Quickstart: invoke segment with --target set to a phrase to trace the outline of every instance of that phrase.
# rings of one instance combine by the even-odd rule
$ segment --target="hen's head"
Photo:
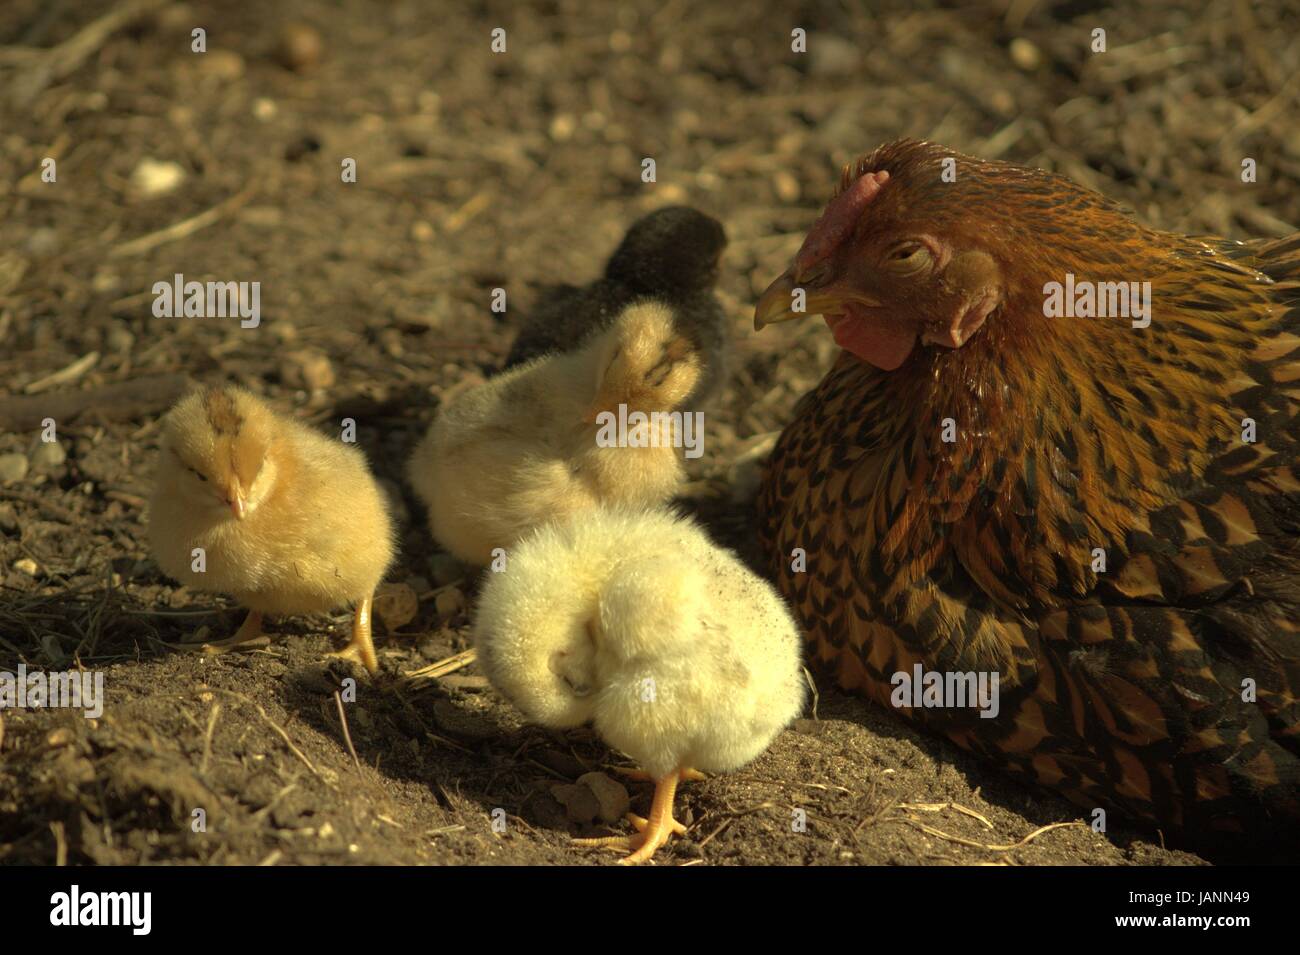
[[[840,346],[882,370],[897,369],[919,345],[958,350],[1007,311],[1020,312],[1020,305],[1041,308],[1043,282],[1061,278],[1071,261],[1088,258],[1087,241],[1099,244],[1139,228],[1113,203],[1056,175],[1039,170],[965,156],[938,144],[900,139],[845,167],[840,187],[806,237],[790,268],[766,289],[755,310],[755,328],[809,314],[823,314]],[[1071,217],[1087,223],[1070,231]],[[803,311],[797,311],[799,289],[804,293]]]
[[[273,452],[274,421],[271,413],[255,396],[240,389],[228,387],[198,391],[181,400],[165,419],[163,429],[163,455],[160,462],[160,476],[198,510],[227,509],[237,519],[243,519],[267,497],[275,481],[277,468]]]

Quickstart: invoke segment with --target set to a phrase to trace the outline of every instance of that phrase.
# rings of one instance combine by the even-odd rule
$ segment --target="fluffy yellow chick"
[[[623,862],[641,863],[683,828],[671,815],[676,786],[693,770],[731,771],[756,758],[801,711],[805,700],[798,629],[779,595],[730,552],[713,544],[697,524],[662,510],[602,508],[568,522],[544,525],[513,548],[505,570],[490,574],[480,597],[473,633],[479,659],[493,685],[533,721],[551,728],[571,728],[590,722],[607,743],[627,754],[657,782],[649,820],[630,817],[640,831],[636,836],[580,841],[635,850]]]
[[[393,530],[384,495],[372,476],[362,451],[272,411],[263,401],[245,390],[226,386],[193,393],[182,399],[164,418],[161,455],[147,533],[158,565],[171,577],[199,590],[230,593],[251,611],[228,646],[258,637],[264,614],[322,613],[348,603],[356,604],[352,640],[340,656],[358,661],[373,672],[378,666],[371,639],[370,613],[373,592],[393,559]],[[203,548],[202,565],[196,563],[195,548]]]
[[[450,553],[471,564],[488,565],[496,548],[507,548],[543,521],[587,511],[601,503],[637,505],[657,504],[668,500],[684,478],[683,451],[673,445],[699,440],[695,419],[661,417],[637,423],[633,413],[671,412],[679,408],[697,385],[702,370],[700,353],[676,328],[671,308],[649,300],[626,308],[606,330],[572,353],[548,355],[512,369],[448,399],[414,453],[407,470],[411,483],[426,505],[432,534]],[[612,442],[620,419],[628,422],[623,446]]]

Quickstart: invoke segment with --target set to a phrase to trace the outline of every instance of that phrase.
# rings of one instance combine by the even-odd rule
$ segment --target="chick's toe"
[[[236,632],[230,637],[216,641],[205,641],[185,648],[199,650],[206,654],[217,654],[234,650],[246,650],[257,649],[269,645],[269,638],[265,637],[262,630],[263,614],[257,611],[250,611]]]
[[[668,843],[673,835],[684,836],[688,828],[673,817],[673,804],[678,783],[687,778],[703,778],[695,770],[679,769],[657,781],[649,818],[645,819],[629,812],[627,818],[638,831],[636,835],[603,837],[572,840],[578,845],[612,849],[631,853],[619,862],[625,865],[634,865],[649,860],[659,848]]]

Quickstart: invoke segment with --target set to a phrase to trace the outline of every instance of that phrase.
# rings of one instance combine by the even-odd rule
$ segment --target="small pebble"
[[[406,583],[383,583],[377,589],[373,603],[373,610],[387,631],[391,632],[409,623],[414,619],[418,611],[418,598],[414,590]]]
[[[458,613],[465,605],[465,599],[463,593],[457,588],[453,587],[442,591],[435,597],[435,606],[439,617],[443,619],[449,619]]]
[[[801,734],[815,736],[821,735],[825,728],[823,721],[803,718],[795,720],[791,727],[793,731]]]
[[[586,787],[593,793],[599,805],[599,817],[603,822],[612,823],[622,819],[630,809],[630,799],[626,788],[616,780],[601,772],[591,772],[580,777],[577,782]]]
[[[339,687],[339,681],[334,677],[329,668],[329,663],[316,662],[293,669],[288,675],[288,680],[294,684],[301,690],[312,694],[331,696]]]
[[[106,340],[107,345],[110,350],[118,354],[129,352],[135,343],[135,335],[121,323],[115,323],[108,333]]]
[[[141,197],[150,198],[165,195],[177,189],[186,179],[186,170],[176,162],[166,161],[159,161],[146,157],[139,162],[130,177],[131,186]]]
[[[424,636],[417,644],[417,650],[423,658],[432,661],[440,661],[451,655],[451,651],[445,638],[441,633],[432,633]]]
[[[599,814],[601,809],[600,804],[592,790],[585,785],[571,784],[554,784],[550,789],[552,796],[563,806],[570,821],[581,824],[590,824]]]
[[[60,242],[57,231],[48,227],[43,227],[33,231],[27,240],[27,251],[34,256],[41,257],[52,254],[60,248]]]
[[[809,35],[807,46],[813,74],[824,76],[848,75],[858,71],[862,63],[862,51],[856,42],[822,31]]]
[[[282,382],[290,388],[318,391],[331,387],[335,382],[335,374],[330,359],[324,353],[314,349],[299,349],[286,355],[280,366],[280,377]]]
[[[28,458],[19,452],[0,455],[0,483],[10,483],[21,480],[26,476],[29,466]]]
[[[792,203],[798,200],[800,193],[799,181],[787,170],[779,170],[774,177],[774,185],[778,198],[785,203]]]
[[[254,117],[260,122],[268,122],[274,119],[278,112],[278,108],[274,100],[264,97],[260,97],[253,102],[252,109]]]
[[[92,290],[103,295],[115,292],[121,288],[121,278],[119,273],[110,268],[101,268],[96,271],[91,280]]]
[[[199,68],[205,74],[219,80],[227,82],[237,80],[243,75],[245,68],[243,56],[231,50],[217,49],[201,54],[195,54],[199,60]]]
[[[1013,63],[1020,69],[1026,72],[1031,72],[1037,69],[1042,61],[1042,56],[1037,46],[1027,39],[1018,36],[1010,42],[1009,53]]]
[[[295,22],[286,25],[282,31],[276,49],[276,59],[284,67],[295,72],[305,72],[317,66],[321,60],[324,52],[324,42],[319,32],[313,27],[305,23]]]
[[[551,138],[557,142],[565,142],[572,138],[577,126],[576,120],[572,114],[566,113],[557,113],[551,120],[548,131]]]
[[[35,470],[47,472],[61,467],[67,459],[67,453],[59,441],[46,442],[42,440],[30,454],[30,464]]]
[[[680,204],[685,202],[688,197],[685,189],[677,183],[667,182],[660,182],[657,188],[657,199],[669,204]]]

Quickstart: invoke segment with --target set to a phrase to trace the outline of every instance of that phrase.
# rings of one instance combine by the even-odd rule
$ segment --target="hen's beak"
[[[769,285],[757,302],[754,314],[754,328],[758,332],[768,325],[791,320],[802,317],[799,313],[794,312],[792,306],[796,286],[792,270],[787,270]]]
[[[854,302],[864,305],[877,305],[875,299],[836,288],[833,284],[827,287],[809,289],[800,284],[800,277],[793,266],[771,283],[761,296],[755,308],[754,327],[758,331],[769,325],[815,315],[834,315],[845,311],[845,302]],[[801,311],[795,311],[795,292],[802,289],[804,293]]]

